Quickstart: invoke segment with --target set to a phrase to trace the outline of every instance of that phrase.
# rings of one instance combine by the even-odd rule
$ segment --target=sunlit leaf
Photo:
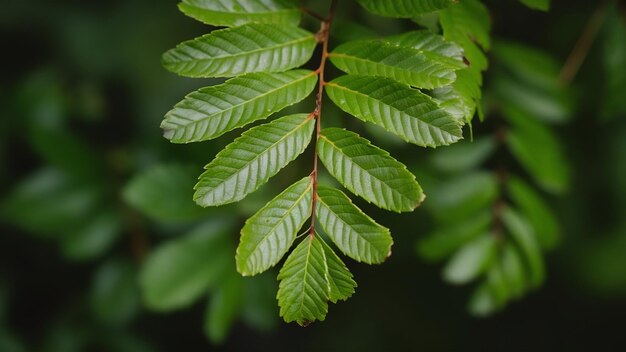
[[[358,261],[371,264],[383,262],[390,254],[393,241],[388,229],[378,224],[354,205],[344,193],[336,189],[319,185],[317,191],[318,195],[316,213],[316,218],[326,233],[343,253]]]
[[[235,26],[253,22],[270,23],[292,25],[297,25],[300,20],[300,13],[299,9],[287,0],[239,0],[235,1],[229,0],[183,0],[179,5],[179,9],[184,13],[189,16],[207,24],[218,26]]]
[[[433,147],[452,144],[462,138],[461,127],[451,114],[442,108],[430,97],[405,85],[386,78],[346,75],[329,82],[326,86],[327,93],[333,102],[346,112],[364,121],[376,124],[397,135],[406,141],[421,146]]]
[[[190,77],[229,77],[256,72],[281,72],[303,65],[310,59],[317,43],[314,34],[294,26],[275,25],[256,23],[252,23],[243,26],[218,30],[203,36],[180,44],[163,55],[163,66],[174,73]]]
[[[175,143],[186,143],[202,141],[216,138],[227,132],[268,116],[300,101],[307,97],[312,91],[317,81],[317,74],[307,70],[293,70],[288,72],[278,73],[255,73],[231,79],[220,85],[203,88],[190,94],[167,113],[161,125],[165,138]]]
[[[247,131],[217,154],[214,160],[205,167],[206,171],[201,175],[195,187],[194,201],[203,207],[221,205],[239,201],[260,187],[303,152],[310,142],[315,121],[306,114],[298,114],[283,117],[266,124],[255,127]]]
[[[318,150],[320,159],[331,174],[353,193],[382,208],[398,212],[411,211],[417,207],[424,199],[424,195],[413,174],[408,171],[405,166],[394,159],[385,151],[372,145],[368,140],[360,137],[355,133],[339,128],[323,129],[318,142]]]
[[[272,200],[268,204],[247,220],[241,232],[241,237],[236,256],[237,270],[244,275],[254,275],[264,271],[278,263],[291,246],[296,237],[297,232],[311,215],[312,199],[312,181],[311,177],[306,177],[288,188]]]

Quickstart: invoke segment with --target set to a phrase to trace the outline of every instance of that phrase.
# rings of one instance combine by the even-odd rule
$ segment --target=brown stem
[[[334,17],[335,11],[337,4],[337,0],[332,0],[328,15],[321,23],[321,27],[317,37],[319,42],[322,43],[322,53],[319,67],[316,71],[318,75],[318,90],[316,98],[316,104],[315,109],[312,114],[316,119],[316,133],[315,148],[313,170],[310,175],[313,179],[313,190],[311,217],[311,222],[309,236],[312,237],[315,235],[315,212],[317,200],[318,172],[318,142],[321,132],[321,120],[324,88],[326,84],[325,77],[325,67],[328,56],[328,46],[330,31]]]
[[[596,10],[588,22],[562,68],[559,77],[559,82],[565,85],[571,83],[576,76],[582,64],[586,58],[593,43],[598,34],[602,24],[608,12],[609,5],[610,1],[604,1]]]

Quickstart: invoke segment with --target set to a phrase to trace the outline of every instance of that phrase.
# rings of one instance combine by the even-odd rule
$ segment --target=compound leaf
[[[216,138],[229,131],[246,125],[257,120],[265,118],[286,107],[297,103],[307,97],[313,90],[317,81],[317,75],[313,72],[306,70],[294,70],[281,73],[254,73],[230,79],[223,84],[203,88],[190,94],[182,101],[175,105],[174,109],[167,113],[161,125],[165,138],[175,143],[186,143],[202,141]]]
[[[323,245],[318,236],[307,236],[293,251],[289,256],[280,271],[278,277],[280,281],[277,297],[280,308],[280,315],[287,323],[295,321],[301,326],[305,326],[316,320],[323,321],[328,310],[328,303],[331,289],[328,278],[328,266]]]
[[[386,151],[374,146],[367,140],[350,131],[338,128],[323,129],[318,142],[318,150],[320,159],[331,174],[353,193],[374,204],[381,208],[398,212],[412,211],[422,202],[424,196],[421,188],[415,179],[414,175],[409,172],[404,165],[391,157]]]
[[[214,160],[205,167],[206,171],[201,175],[195,189],[194,199],[196,203],[204,207],[222,205],[238,201],[256,190],[304,151],[310,142],[315,121],[306,114],[297,114],[283,117],[269,123],[255,127],[245,132],[216,156]]]
[[[228,77],[257,72],[282,72],[305,64],[312,56],[316,43],[314,34],[294,26],[285,26],[257,23],[253,23],[242,26],[214,31],[201,37],[181,43],[175,48],[170,50],[163,55],[163,66],[174,73],[189,77]]]
[[[421,146],[433,147],[452,144],[462,138],[462,130],[455,118],[442,108],[430,97],[408,86],[386,78],[365,76],[345,75],[327,83],[326,88],[327,93],[333,102],[346,112],[364,121],[376,124],[397,135],[406,141]]]
[[[329,56],[334,65],[343,71],[350,74],[387,77],[414,87],[431,89],[452,83],[456,79],[455,71],[465,67],[464,62],[428,50],[403,47],[381,41],[361,40],[346,43],[336,48]]]
[[[420,14],[428,13],[446,8],[454,2],[453,0],[381,0],[357,0],[369,12],[383,16],[401,18],[410,18]]]
[[[306,177],[288,188],[272,200],[268,204],[247,220],[241,232],[241,238],[236,257],[237,269],[242,275],[254,275],[262,272],[273,266],[281,259],[291,246],[296,237],[297,232],[310,216],[312,203],[312,178]]]
[[[210,25],[219,26],[237,26],[252,22],[271,23],[287,25],[297,25],[300,21],[300,13],[299,9],[288,1],[284,0],[240,0],[236,1],[228,0],[183,0],[179,5],[179,9],[185,14],[195,19]]]
[[[317,200],[316,217],[326,233],[343,253],[355,260],[370,264],[381,263],[389,256],[393,242],[389,230],[378,224],[363,212],[342,192],[336,189],[319,185],[317,189]]]

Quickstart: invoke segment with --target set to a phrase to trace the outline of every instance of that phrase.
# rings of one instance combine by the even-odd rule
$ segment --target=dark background
[[[469,289],[452,287],[440,281],[439,266],[425,263],[415,252],[415,241],[426,233],[429,221],[424,213],[391,215],[368,208],[373,217],[390,226],[395,240],[393,256],[383,265],[373,267],[349,262],[359,285],[356,295],[346,302],[331,307],[326,321],[303,328],[278,322],[272,331],[262,333],[238,323],[223,346],[213,348],[201,331],[203,303],[172,314],[157,314],[143,310],[128,327],[96,327],[82,307],[94,271],[110,254],[103,254],[99,259],[78,262],[65,258],[53,241],[34,236],[0,217],[0,292],[7,297],[0,311],[12,339],[22,341],[27,350],[74,351],[60,343],[54,349],[45,341],[89,329],[105,335],[130,334],[150,350],[163,351],[245,350],[321,350],[364,351],[374,350],[485,351],[622,350],[626,344],[626,146],[626,114],[623,110],[607,108],[609,99],[626,99],[626,93],[606,90],[607,71],[602,67],[607,50],[607,27],[603,26],[573,84],[577,103],[571,121],[557,129],[573,169],[573,184],[566,196],[551,199],[564,229],[561,245],[547,256],[549,279],[543,288],[487,319],[471,318],[465,309]],[[43,106],[51,114],[67,115],[71,131],[83,137],[104,166],[101,181],[110,199],[116,199],[120,188],[135,172],[160,161],[206,162],[225,141],[212,146],[172,146],[162,139],[159,124],[164,113],[189,91],[208,84],[206,80],[182,79],[160,68],[160,54],[180,42],[211,30],[178,12],[174,1],[15,1],[8,0],[0,11],[0,200],[44,162],[29,143],[26,125],[33,108]],[[494,37],[518,41],[544,49],[563,63],[600,1],[555,1],[549,14],[532,11],[512,0],[486,1],[492,13]],[[123,237],[108,252],[133,258],[135,239]],[[395,25],[370,20],[373,31],[391,33],[411,26],[410,21]],[[340,16],[357,20],[363,16],[352,1],[340,1]],[[155,225],[146,225],[148,248],[164,240]],[[404,159],[425,154],[402,148]],[[86,350],[114,350],[93,342]],[[480,134],[481,126],[476,122],[475,134]],[[40,99],[53,99],[43,105]]]

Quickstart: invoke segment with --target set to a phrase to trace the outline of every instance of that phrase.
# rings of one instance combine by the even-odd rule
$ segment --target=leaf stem
[[[313,170],[311,174],[313,185],[312,207],[311,210],[311,223],[309,233],[310,238],[315,236],[315,213],[317,200],[318,168],[318,143],[321,133],[321,116],[323,101],[324,88],[326,84],[325,77],[325,67],[328,56],[328,47],[330,32],[338,0],[332,0],[327,17],[322,20],[320,29],[317,36],[322,44],[322,52],[319,66],[316,72],[319,78],[318,89],[315,108],[312,114],[316,119],[316,133],[315,148]]]

